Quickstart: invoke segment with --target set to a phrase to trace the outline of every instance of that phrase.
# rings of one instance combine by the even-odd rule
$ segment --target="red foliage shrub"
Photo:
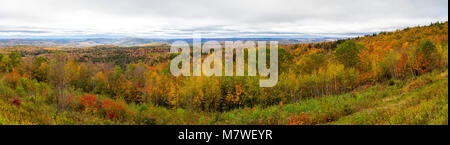
[[[126,113],[126,105],[122,102],[113,101],[109,99],[105,99],[102,104],[102,108],[106,113],[107,117],[112,120],[119,120],[125,117]]]
[[[93,95],[88,95],[84,96],[82,99],[81,97],[81,102],[84,107],[89,108],[98,108],[97,101],[97,97]]]
[[[18,98],[14,98],[12,102],[13,105],[20,106],[21,104],[21,100]]]

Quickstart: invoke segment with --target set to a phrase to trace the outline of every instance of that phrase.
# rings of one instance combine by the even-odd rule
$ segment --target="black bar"
[[[350,142],[357,143],[358,140],[366,140],[360,144],[372,143],[385,144],[387,140],[402,143],[406,141],[413,141],[421,139],[430,139],[427,141],[432,142],[446,139],[446,133],[442,133],[448,130],[448,126],[351,126],[253,126],[209,126],[205,125],[193,126],[176,125],[174,126],[0,126],[0,132],[7,135],[18,136],[36,137],[40,139],[48,137],[60,139],[72,142],[77,142],[81,144],[95,142],[102,143],[114,143],[123,142],[130,145],[135,144],[181,144],[281,144],[298,144],[313,145],[309,142],[316,144],[334,144],[338,142],[346,143]],[[259,131],[266,130],[271,130],[271,139],[242,139],[238,137],[237,139],[223,139],[223,130],[227,131],[232,130],[255,130]],[[186,132],[186,128],[190,132],[214,132],[208,143],[205,139],[196,139],[192,140],[184,139],[179,139],[180,132]]]

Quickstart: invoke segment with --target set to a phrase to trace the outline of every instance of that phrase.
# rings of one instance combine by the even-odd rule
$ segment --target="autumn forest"
[[[359,37],[321,42],[289,44],[280,44],[278,52],[279,66],[279,82],[274,88],[259,88],[259,77],[244,76],[224,77],[176,77],[170,74],[170,62],[177,54],[170,53],[170,44],[156,43],[151,45],[133,46],[102,45],[79,48],[66,48],[25,45],[5,46],[0,48],[0,125],[119,125],[317,125],[321,124],[352,125],[389,125],[404,124],[421,125],[434,124],[439,125],[448,124],[448,22],[439,22],[424,26],[411,27],[389,32],[381,32]]]

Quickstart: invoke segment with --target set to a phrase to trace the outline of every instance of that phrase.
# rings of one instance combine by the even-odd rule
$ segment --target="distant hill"
[[[55,46],[78,47],[84,47],[100,45],[107,45],[128,46],[135,46],[152,43],[156,43],[167,42],[167,40],[159,39],[153,39],[131,38],[120,38],[116,39],[110,38],[91,38],[87,39],[8,39],[0,40],[0,47],[3,46],[27,45],[38,46]]]
[[[21,45],[40,46],[50,46],[73,47],[85,47],[101,45],[131,46],[137,46],[146,45],[154,43],[171,43],[178,40],[182,40],[192,44],[192,39],[173,39],[135,38],[129,37],[127,38],[100,38],[78,39],[0,39],[0,47]],[[219,41],[235,41],[240,40],[245,41],[249,40],[256,41],[267,41],[272,40],[272,41],[276,40],[280,42],[280,44],[287,44],[308,43],[317,42],[332,41],[337,40],[343,38],[335,37],[325,37],[321,38],[206,38],[202,41],[212,41],[210,40]]]

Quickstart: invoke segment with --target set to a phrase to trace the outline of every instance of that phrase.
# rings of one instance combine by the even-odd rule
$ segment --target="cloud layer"
[[[136,37],[159,38],[181,38],[190,37],[193,31],[202,32],[205,37],[288,37],[301,36],[305,34],[338,34],[388,31],[409,26],[424,25],[438,21],[448,21],[448,0],[321,0],[229,0],[225,1],[209,0],[114,0],[0,0],[0,38],[75,37]]]

